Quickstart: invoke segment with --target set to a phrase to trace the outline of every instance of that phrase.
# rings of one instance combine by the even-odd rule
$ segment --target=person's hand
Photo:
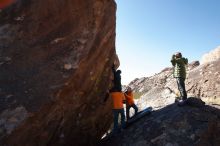
[[[126,104],[126,100],[123,100],[123,104]]]
[[[174,53],[172,56],[172,59],[175,59],[176,55]]]
[[[115,64],[113,62],[112,69],[113,70],[115,70]]]

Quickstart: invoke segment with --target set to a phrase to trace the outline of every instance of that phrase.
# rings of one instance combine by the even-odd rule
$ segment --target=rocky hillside
[[[179,96],[179,92],[177,87],[176,80],[172,77],[173,69],[171,68],[165,68],[161,72],[150,77],[145,77],[140,79],[136,79],[128,85],[133,88],[137,95],[141,98],[137,101],[140,108],[143,109],[147,106],[151,106],[156,109],[161,108],[165,106],[174,102],[175,97]],[[220,65],[219,67],[220,61],[220,57],[208,62],[201,64],[197,61],[192,62],[188,65],[187,78],[185,82],[187,91],[189,97],[198,97],[205,101],[207,104],[211,104],[220,105]],[[211,57],[213,53],[209,54],[211,58],[215,57]],[[216,54],[213,55],[216,56]]]
[[[102,104],[103,99],[110,86],[112,73],[111,72],[111,67],[115,59],[115,21],[116,5],[114,0],[91,0],[87,1],[77,0],[40,0],[34,1],[18,0],[7,8],[0,11],[0,145],[7,143],[11,146],[34,146],[79,145],[92,145],[107,131],[111,123],[111,103]]]

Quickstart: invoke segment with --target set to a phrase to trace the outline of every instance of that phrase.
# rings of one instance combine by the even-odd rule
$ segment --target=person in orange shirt
[[[126,101],[126,117],[128,121],[130,118],[129,112],[131,107],[134,108],[135,112],[135,116],[136,115],[138,111],[138,107],[135,105],[134,100],[133,93],[131,87],[128,87],[126,92],[124,93]]]
[[[120,129],[118,125],[118,118],[120,113],[121,119],[121,128],[125,128],[125,115],[123,105],[123,101],[125,98],[123,92],[111,92],[110,94],[112,98],[113,104],[113,110],[112,108],[114,118],[114,122],[113,133],[119,133],[120,131]]]

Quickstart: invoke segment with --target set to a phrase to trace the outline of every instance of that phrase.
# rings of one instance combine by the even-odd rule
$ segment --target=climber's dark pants
[[[185,79],[180,77],[178,77],[176,78],[178,87],[182,100],[186,100],[187,98],[187,94],[185,88]]]
[[[119,115],[120,113],[121,119],[121,127],[124,128],[125,128],[125,115],[123,107],[122,109],[113,109],[114,123],[113,132],[116,133],[120,131],[118,124],[118,121]]]
[[[137,114],[138,110],[138,108],[135,104],[131,105],[126,104],[126,116],[127,120],[130,119],[130,114],[129,116],[130,111],[129,113],[131,106],[135,111],[135,116]]]

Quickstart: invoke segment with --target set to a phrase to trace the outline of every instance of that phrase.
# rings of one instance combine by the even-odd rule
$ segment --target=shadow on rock
[[[220,109],[215,108],[207,105],[201,99],[192,97],[187,99],[185,106],[180,107],[175,103],[167,106],[159,110],[155,111],[149,116],[143,118],[126,129],[120,134],[116,137],[106,138],[102,139],[98,145],[102,146],[108,146],[131,145],[136,145],[159,146],[163,145],[166,146],[202,146],[207,146],[212,145],[216,146],[220,144],[220,139],[218,136],[220,133]]]

